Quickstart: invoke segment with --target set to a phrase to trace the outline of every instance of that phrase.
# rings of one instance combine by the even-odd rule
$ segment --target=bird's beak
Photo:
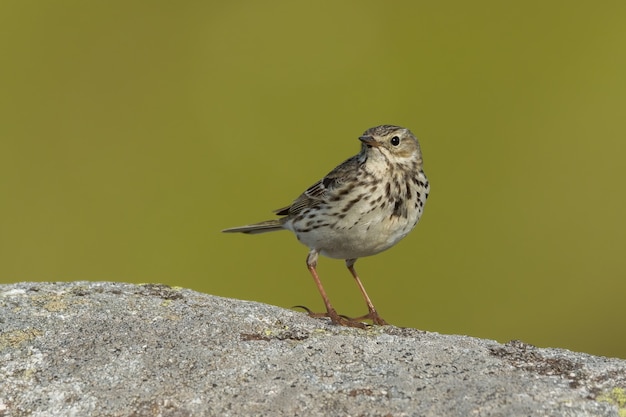
[[[372,136],[363,136],[359,137],[359,139],[361,142],[368,146],[379,147],[380,145],[380,143],[375,140]]]

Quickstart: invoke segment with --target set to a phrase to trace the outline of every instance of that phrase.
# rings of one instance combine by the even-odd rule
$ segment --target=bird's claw
[[[379,325],[383,326],[389,324],[381,317],[380,317],[376,311],[371,311],[367,314],[359,317],[354,318],[350,318],[350,320],[360,321],[361,320],[371,320],[375,325]]]
[[[387,323],[380,317],[376,314],[372,314],[370,313],[364,316],[353,318],[343,315],[338,315],[334,309],[324,313],[315,313],[305,306],[297,305],[292,308],[300,308],[306,311],[309,316],[313,318],[330,318],[332,323],[338,325],[349,327],[361,328],[362,329],[367,329],[370,325],[361,321],[362,320],[368,319],[372,320],[375,325],[387,325]]]

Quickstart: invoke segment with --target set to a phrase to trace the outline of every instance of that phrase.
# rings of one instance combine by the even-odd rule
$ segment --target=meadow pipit
[[[295,233],[298,240],[311,249],[305,261],[325,304],[326,313],[308,313],[315,317],[329,317],[333,323],[361,328],[365,326],[360,320],[371,319],[374,324],[383,325],[387,323],[380,317],[365,290],[354,268],[354,264],[358,258],[374,255],[395,245],[415,227],[421,217],[430,187],[424,172],[421,150],[417,139],[408,129],[390,125],[382,125],[367,130],[359,139],[362,143],[360,152],[342,163],[298,197],[291,205],[275,211],[280,218],[244,226],[226,229],[222,232],[237,232],[253,234],[287,229]],[[318,254],[337,259],[344,259],[347,267],[356,281],[368,308],[368,314],[352,319],[337,314],[328,298],[316,271]]]

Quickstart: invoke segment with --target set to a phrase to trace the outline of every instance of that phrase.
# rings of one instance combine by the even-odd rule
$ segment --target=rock
[[[259,303],[217,297],[163,285],[134,285],[117,283],[75,282],[67,283],[23,283],[0,286],[0,416],[182,416],[215,415],[327,416],[332,415],[367,416],[548,416],[626,416],[626,361],[555,349],[541,349],[516,341],[502,345],[494,341],[387,326],[364,330],[333,326],[324,319],[311,319],[305,314]]]

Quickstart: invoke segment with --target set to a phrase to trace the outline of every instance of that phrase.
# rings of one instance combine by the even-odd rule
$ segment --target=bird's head
[[[422,159],[420,147],[416,138],[409,129],[397,126],[389,125],[382,125],[367,129],[359,139],[362,142],[361,155],[376,160],[381,158],[386,160],[390,163],[403,163],[416,162],[420,165]]]

